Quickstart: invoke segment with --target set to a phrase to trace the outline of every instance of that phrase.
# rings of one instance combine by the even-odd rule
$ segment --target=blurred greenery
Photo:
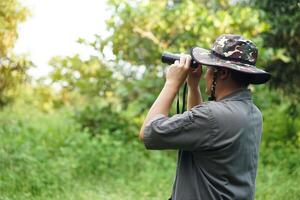
[[[265,14],[264,20],[270,25],[269,30],[263,33],[262,37],[264,40],[264,46],[272,48],[277,55],[277,57],[269,60],[269,64],[266,69],[274,75],[271,81],[271,86],[281,89],[285,94],[294,99],[296,102],[300,100],[300,90],[298,86],[300,85],[300,77],[299,79],[300,70],[299,66],[300,62],[300,56],[299,52],[300,46],[300,6],[299,1],[295,0],[282,1],[280,0],[256,0],[252,2],[255,7],[262,9]]]
[[[21,22],[25,21],[26,18],[28,14],[28,10],[24,7],[20,5],[20,3],[16,0],[1,0],[0,3],[0,34],[0,57],[6,56],[9,52],[9,50],[13,47],[18,35],[17,30],[17,25]]]
[[[19,4],[18,0],[0,0],[0,109],[12,101],[16,95],[16,91],[19,85],[25,82],[28,77],[26,73],[27,69],[33,64],[23,56],[17,56],[11,51],[14,45],[17,38],[17,25],[25,20],[29,13],[27,9]]]
[[[255,41],[260,51],[258,65],[272,72],[273,80],[271,84],[249,87],[253,92],[253,100],[262,112],[264,122],[256,189],[256,199],[261,200],[270,199],[279,200],[283,199],[296,200],[300,195],[300,120],[298,103],[299,95],[298,91],[299,51],[298,19],[300,8],[296,1],[287,1],[279,3],[282,10],[278,7],[278,1],[180,0],[143,1],[135,0],[108,0],[111,16],[106,23],[110,35],[103,37],[98,34],[92,42],[81,38],[79,42],[93,49],[96,53],[84,59],[79,55],[52,58],[49,62],[53,69],[49,76],[31,83],[26,70],[32,65],[26,58],[22,59],[10,52],[15,40],[5,39],[1,34],[7,31],[16,36],[16,25],[25,19],[27,11],[15,1],[0,1],[0,41],[11,44],[1,47],[0,94],[1,105],[0,118],[0,200],[19,199],[145,199],[150,200],[167,199],[171,192],[176,164],[176,151],[147,151],[137,137],[140,126],[149,108],[160,91],[164,82],[164,71],[166,66],[160,63],[160,56],[163,51],[180,52],[188,52],[189,48],[195,45],[209,48],[217,36],[224,33],[233,33],[240,34]],[[2,18],[11,15],[11,29],[3,28],[9,20]],[[112,51],[112,56],[107,56],[106,51]],[[171,113],[176,113],[174,104]],[[24,13],[17,17],[13,17],[18,13]]]

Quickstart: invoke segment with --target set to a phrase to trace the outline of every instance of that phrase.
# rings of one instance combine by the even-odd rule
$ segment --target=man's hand
[[[189,87],[192,88],[196,88],[200,85],[199,84],[201,78],[202,72],[202,65],[199,64],[197,68],[190,68],[188,72],[187,82]]]
[[[139,134],[139,138],[143,140],[144,136],[144,129],[147,123],[148,123],[152,120],[159,114],[161,114],[167,116],[170,110],[173,101],[180,87],[187,77],[190,64],[191,60],[191,56],[182,54],[180,58],[180,61],[177,61],[173,64],[167,69],[166,78],[166,82],[164,86],[156,100],[151,107],[144,121]]]
[[[191,56],[186,54],[181,54],[180,59],[180,61],[175,61],[175,63],[171,65],[170,66],[167,70],[166,77],[166,85],[171,85],[177,89],[181,88],[180,87],[186,79],[190,68],[191,58]]]
[[[188,86],[188,101],[187,99],[188,107],[187,105],[189,111],[192,107],[193,107],[202,103],[202,98],[200,89],[199,84],[200,78],[201,80],[202,71],[202,67],[199,63],[199,65],[196,69],[192,68],[189,69],[187,80]]]

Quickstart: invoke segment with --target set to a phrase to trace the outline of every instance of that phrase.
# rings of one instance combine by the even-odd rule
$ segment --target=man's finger
[[[191,61],[191,56],[189,55],[184,56],[186,57],[184,68],[187,69],[189,69]]]
[[[184,67],[185,62],[186,58],[185,59],[184,53],[183,55],[181,52],[180,57],[179,67]]]

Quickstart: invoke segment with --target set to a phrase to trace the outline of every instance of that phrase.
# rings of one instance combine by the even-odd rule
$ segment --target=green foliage
[[[73,167],[68,165],[60,161],[61,153],[61,147],[63,147],[64,141],[62,133],[74,132],[68,121],[59,122],[54,116],[53,118],[45,117],[34,109],[31,109],[31,112],[24,110],[23,111],[9,110],[1,114],[1,127],[0,131],[1,139],[0,148],[1,156],[0,175],[1,183],[0,187],[1,199],[6,197],[16,199],[22,194],[27,199],[41,195],[42,190],[60,190],[63,186],[64,182],[70,179],[71,176],[69,168]]]
[[[300,162],[299,155],[300,149],[299,145],[292,144],[288,142],[281,142],[277,141],[277,142],[269,144],[262,143],[260,152],[260,160],[256,184],[256,195],[255,199],[260,200],[270,199],[275,200],[288,199],[295,200],[299,199],[299,190]]]
[[[293,6],[289,7],[283,1],[281,11],[275,0],[274,11],[263,3],[272,1],[258,1],[255,6],[249,8],[249,2],[245,1],[241,4],[235,1],[221,0],[183,0],[141,1],[109,0],[112,17],[106,22],[111,35],[106,38],[98,37],[88,45],[100,54],[83,59],[78,55],[67,57],[55,57],[50,62],[54,69],[50,76],[53,85],[60,90],[54,90],[42,81],[34,85],[18,86],[26,80],[26,70],[30,64],[25,60],[15,59],[7,53],[15,41],[15,25],[24,18],[15,16],[19,13],[25,13],[14,0],[0,1],[0,42],[3,38],[0,74],[0,101],[3,105],[9,102],[8,98],[16,98],[12,93],[19,93],[14,105],[4,108],[0,113],[0,199],[123,199],[127,200],[138,199],[154,200],[168,198],[171,191],[176,162],[176,151],[147,151],[137,137],[140,126],[146,112],[160,91],[164,82],[164,67],[160,61],[161,51],[184,52],[194,45],[209,48],[217,36],[224,33],[238,33],[255,41],[260,49],[259,65],[264,65],[271,60],[275,62],[279,61],[288,64],[299,62],[291,56],[298,56],[298,52],[289,55],[290,47],[297,48],[298,14]],[[300,128],[299,109],[293,101],[274,90],[270,90],[265,86],[254,87],[254,101],[262,111],[264,116],[263,136],[257,180],[256,199],[297,199],[300,195],[299,185],[300,173],[299,147],[300,141]],[[11,36],[2,36],[2,27],[12,27]],[[103,52],[111,48],[115,56],[110,61]],[[286,50],[281,36],[289,41]],[[295,78],[294,83],[286,81],[287,85],[297,83]],[[288,35],[294,30],[293,38]],[[6,18],[11,12],[13,17]],[[288,91],[285,86],[279,88]],[[280,76],[274,72],[276,79]],[[13,26],[7,26],[10,21]]]
[[[124,110],[128,107],[135,107],[131,111],[137,113],[143,113],[148,109],[159,92],[164,82],[164,75],[165,67],[161,63],[160,59],[162,51],[181,52],[185,52],[193,46],[198,45],[203,47],[210,48],[217,36],[224,33],[236,33],[252,39],[261,47],[263,42],[258,35],[268,29],[268,25],[260,20],[261,13],[254,9],[247,7],[243,7],[238,4],[233,6],[227,1],[203,1],[202,4],[197,1],[177,1],[173,3],[170,1],[132,1],[114,0],[109,2],[111,11],[114,14],[107,20],[107,28],[112,34],[107,38],[97,37],[91,46],[100,52],[107,48],[112,48],[112,52],[116,56],[113,62],[115,66],[113,73],[113,78],[117,73],[116,86],[112,91],[115,96],[119,98]],[[269,56],[270,52],[266,49],[262,49],[262,57]],[[105,55],[101,58],[105,59]]]
[[[126,143],[137,139],[136,135],[138,131],[140,121],[139,118],[130,118],[123,113],[120,106],[118,107],[113,104],[99,100],[95,103],[90,103],[81,109],[83,110],[78,110],[75,115],[75,119],[81,126],[83,130],[88,130],[94,136],[106,137],[103,135],[112,135],[117,141]]]
[[[14,45],[17,38],[17,25],[21,22],[25,21],[26,18],[28,14],[28,10],[25,7],[21,6],[18,0],[0,0],[0,58],[5,57],[9,52]]]
[[[293,102],[287,97],[277,91],[272,90],[268,89],[265,85],[261,85],[254,88],[253,98],[256,105],[262,110],[263,116],[263,141],[266,141],[266,143],[280,141],[292,141],[296,142],[297,136],[300,129],[300,124],[299,107],[295,106]]]
[[[195,45],[198,45],[206,48],[210,48],[213,42],[219,34],[230,33],[241,34],[248,38],[258,41],[257,36],[268,28],[268,25],[260,20],[260,14],[257,10],[247,7],[243,7],[239,5],[222,7],[217,10],[212,6],[208,7],[204,4],[199,3],[199,1],[181,1],[175,4],[170,4],[170,1],[165,0],[161,1],[145,1],[141,2],[137,1],[111,0],[110,4],[113,15],[107,22],[108,29],[112,32],[112,35],[102,42],[102,46],[108,44],[112,44],[114,54],[120,59],[125,60],[133,64],[151,66],[160,64],[160,56],[163,51],[167,50],[175,52],[185,52]],[[221,3],[227,1],[219,1]]]
[[[26,106],[26,104],[28,104],[32,105],[40,111],[47,113],[55,112],[55,110],[64,107],[68,107],[71,103],[74,107],[75,106],[83,102],[84,98],[75,93],[70,93],[63,90],[61,91],[57,91],[52,88],[48,85],[46,85],[40,82],[38,82],[38,84],[34,86],[29,84],[24,85],[17,90],[18,93],[16,101],[14,101],[14,105],[17,106]]]
[[[264,20],[270,25],[270,29],[264,33],[263,38],[265,47],[271,47],[277,55],[274,59],[268,59],[267,67],[266,69],[272,73],[273,77],[271,81],[271,86],[281,89],[283,92],[297,101],[299,101],[300,93],[299,84],[300,86],[300,66],[299,68],[300,60],[300,51],[299,53],[300,45],[300,10],[299,1],[295,0],[289,0],[285,1],[277,0],[258,0],[252,2],[254,6],[263,10],[265,14]]]
[[[209,48],[217,36],[224,33],[238,33],[254,40],[262,47],[262,41],[258,35],[268,28],[267,24],[260,21],[260,14],[257,10],[247,7],[243,7],[239,5],[232,6],[228,1],[205,1],[201,4],[197,1],[177,1],[173,3],[170,1],[128,1],[116,0],[109,1],[111,10],[113,14],[107,22],[108,29],[112,34],[107,38],[96,37],[94,42],[90,43],[89,46],[98,51],[101,56],[95,57],[91,57],[83,62],[78,56],[61,59],[54,58],[50,63],[54,68],[51,78],[55,84],[60,84],[64,88],[68,88],[68,91],[80,90],[82,94],[88,94],[93,97],[100,96],[103,98],[115,98],[115,106],[120,105],[124,110],[131,106],[131,112],[142,113],[149,108],[155,97],[159,92],[164,82],[164,73],[165,67],[161,65],[160,57],[162,52],[166,50],[177,52],[184,52],[193,46],[198,45]],[[107,48],[112,48],[115,58],[109,62],[102,51]],[[92,63],[96,63],[96,70],[95,74],[89,73]],[[268,54],[264,53],[261,55],[265,56]]]
[[[53,73],[50,74],[52,81],[60,85],[64,91],[77,91],[83,94],[88,95],[105,96],[105,92],[111,91],[114,87],[114,83],[112,80],[112,70],[107,67],[101,60],[100,58],[95,56],[91,56],[88,60],[81,60],[79,55],[74,55],[76,56],[63,58],[57,57],[53,58],[50,62],[50,65],[54,67]]]
[[[12,101],[15,95],[17,87],[24,82],[27,77],[26,75],[26,71],[31,64],[31,63],[24,58],[15,56],[12,52],[12,48],[14,45],[17,38],[17,27],[19,23],[23,22],[28,14],[27,9],[21,6],[17,0],[0,0],[0,108]]]
[[[70,110],[65,109],[51,114],[44,114],[32,107],[25,106],[21,109],[7,108],[0,114],[0,155],[1,159],[0,168],[0,199],[78,199],[73,193],[81,195],[89,188],[93,188],[93,192],[98,194],[96,198],[103,199],[119,199],[126,194],[125,199],[144,197],[150,199],[159,195],[164,198],[170,192],[155,192],[167,184],[169,189],[172,179],[171,174],[175,169],[175,160],[162,152],[150,153],[145,152],[143,146],[136,140],[125,141],[116,132],[110,132],[109,127],[104,127],[100,130],[99,137],[91,137],[87,130],[80,130],[81,125],[72,120]],[[148,185],[152,185],[155,190],[147,191]],[[161,183],[155,186],[157,177],[161,179]],[[111,120],[111,123],[117,124],[117,121]],[[158,168],[163,171],[152,171]],[[79,199],[90,199],[84,196]],[[141,184],[142,178],[146,181]],[[128,189],[123,191],[124,187]]]
[[[24,58],[17,57],[13,56],[13,57],[0,58],[0,108],[4,106],[13,101],[14,98],[20,85],[24,84],[28,78],[26,72],[31,64],[31,62],[30,62]]]
[[[127,200],[136,199],[154,200],[159,199],[167,199],[170,195],[176,162],[176,152],[146,151],[141,143],[136,139],[128,141],[118,134],[108,126],[101,128],[97,136],[92,137],[88,129],[82,130],[82,125],[72,119],[73,109],[65,109],[52,113],[46,114],[37,110],[33,106],[27,106],[7,108],[0,113],[0,155],[1,159],[0,168],[0,199],[99,199],[116,200],[123,199]],[[279,200],[285,198],[295,200],[299,197],[300,191],[298,186],[300,177],[299,145],[283,142],[262,143],[258,173],[256,199],[260,200],[269,199]],[[117,125],[118,121],[110,119],[110,123]],[[100,114],[103,118],[108,117]]]

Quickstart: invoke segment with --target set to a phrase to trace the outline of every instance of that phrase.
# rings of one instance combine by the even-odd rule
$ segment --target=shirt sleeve
[[[187,111],[182,114],[177,114],[171,117],[169,117],[162,115],[158,115],[151,121],[145,126],[144,133],[144,143],[147,149],[170,149],[193,150],[205,150],[209,148],[212,134],[214,130],[214,121],[213,116],[209,108],[206,104],[201,104],[190,109],[192,110]]]

